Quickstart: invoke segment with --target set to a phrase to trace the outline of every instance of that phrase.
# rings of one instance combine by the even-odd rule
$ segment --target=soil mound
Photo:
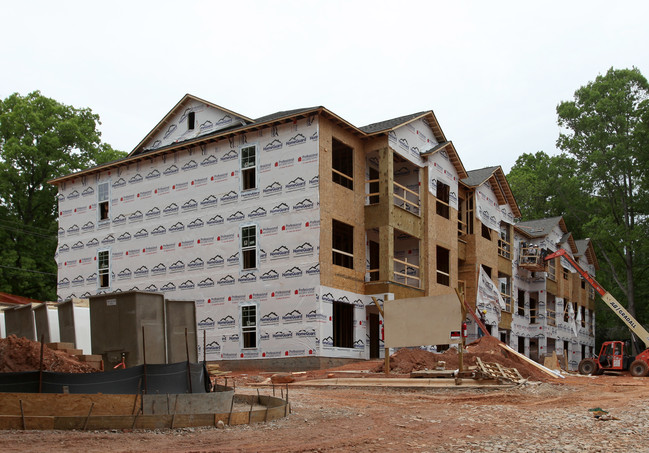
[[[0,340],[0,372],[12,372],[39,371],[41,343],[29,340],[25,338],[20,338],[14,335],[8,337]],[[43,371],[49,371],[71,373],[79,373],[96,372],[97,370],[87,363],[81,362],[75,357],[63,351],[53,350],[44,345],[43,350]]]
[[[553,380],[550,376],[517,356],[498,346],[503,343],[491,336],[485,336],[465,346],[467,351],[464,355],[463,362],[465,367],[476,365],[476,356],[484,362],[497,363],[508,368],[516,368],[523,377],[538,381],[544,381]],[[399,350],[390,356],[390,368],[391,372],[407,374],[413,371],[428,370],[435,369],[439,361],[445,361],[445,369],[450,370],[459,369],[459,359],[457,349],[451,348],[441,353],[434,353],[419,349],[409,349],[405,348]],[[384,364],[382,363],[371,371],[378,372],[384,372]]]

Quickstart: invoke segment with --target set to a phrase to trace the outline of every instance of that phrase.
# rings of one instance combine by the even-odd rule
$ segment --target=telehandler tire
[[[649,365],[645,361],[641,360],[635,360],[629,367],[630,374],[635,377],[643,377],[648,375],[649,369]]]
[[[597,364],[594,359],[587,358],[589,359],[584,359],[579,362],[578,369],[579,373],[585,375],[590,375],[597,374],[598,368],[599,368]]]

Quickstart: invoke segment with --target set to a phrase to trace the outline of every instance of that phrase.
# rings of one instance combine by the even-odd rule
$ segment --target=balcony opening
[[[446,286],[450,286],[450,252],[449,250],[439,246],[436,246],[436,258],[437,268],[436,272],[437,276],[437,283]]]
[[[498,254],[504,258],[511,260],[511,225],[505,222],[500,222],[500,229],[498,241]]]
[[[550,293],[547,293],[546,314],[547,325],[552,326],[556,326],[556,296]]]
[[[505,303],[505,311],[511,313],[512,311],[511,283],[511,277],[503,273],[499,272],[498,274],[499,286],[501,295]]]
[[[421,287],[419,252],[419,239],[408,234],[395,229],[394,232],[394,281],[412,287],[417,288]]]
[[[333,264],[351,269],[354,267],[353,242],[353,238],[354,230],[352,226],[336,220],[332,220],[332,246]]]
[[[436,195],[437,199],[436,204],[436,213],[440,216],[449,220],[450,216],[450,186],[438,180],[436,186]]]
[[[353,148],[333,138],[332,141],[332,181],[348,189],[353,190],[353,173],[354,169],[353,162]]]
[[[420,172],[418,167],[396,154],[393,154],[394,158],[394,172],[393,176],[394,198],[394,204],[399,207],[408,211],[416,215],[420,215]]]
[[[367,258],[366,263],[366,272],[365,281],[379,281],[380,254],[379,243],[379,233],[377,229],[373,229],[366,232],[366,254]]]

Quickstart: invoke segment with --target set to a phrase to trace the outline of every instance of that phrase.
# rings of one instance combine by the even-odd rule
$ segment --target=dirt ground
[[[515,387],[483,388],[462,387],[413,389],[376,387],[306,387],[289,383],[292,414],[284,419],[248,426],[146,431],[50,431],[0,431],[0,451],[11,452],[149,452],[310,452],[374,451],[379,452],[442,452],[449,451],[472,452],[514,452],[649,451],[649,378],[634,378],[626,374],[621,376],[586,376],[570,375],[564,379],[546,379]],[[380,377],[384,374],[371,372],[381,366],[381,362],[372,360],[333,369],[296,374],[300,385],[313,378],[342,377]],[[230,373],[229,384],[234,380],[238,393],[271,394],[271,388],[260,384],[269,380],[269,373]],[[589,411],[599,407],[608,413]],[[407,377],[402,372],[391,377]]]

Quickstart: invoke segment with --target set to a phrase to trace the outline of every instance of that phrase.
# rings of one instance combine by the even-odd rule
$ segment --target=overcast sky
[[[322,105],[357,126],[425,110],[433,110],[448,140],[452,140],[467,170],[501,164],[507,173],[519,155],[542,150],[553,155],[559,131],[556,119],[556,104],[571,99],[575,90],[611,68],[637,67],[649,78],[649,2],[571,1],[523,2],[474,1],[470,2],[348,1],[175,1],[33,1],[0,2],[0,99],[16,92],[25,95],[34,90],[74,107],[89,107],[102,118],[102,139],[119,150],[130,151],[187,92],[253,119],[280,110]]]

